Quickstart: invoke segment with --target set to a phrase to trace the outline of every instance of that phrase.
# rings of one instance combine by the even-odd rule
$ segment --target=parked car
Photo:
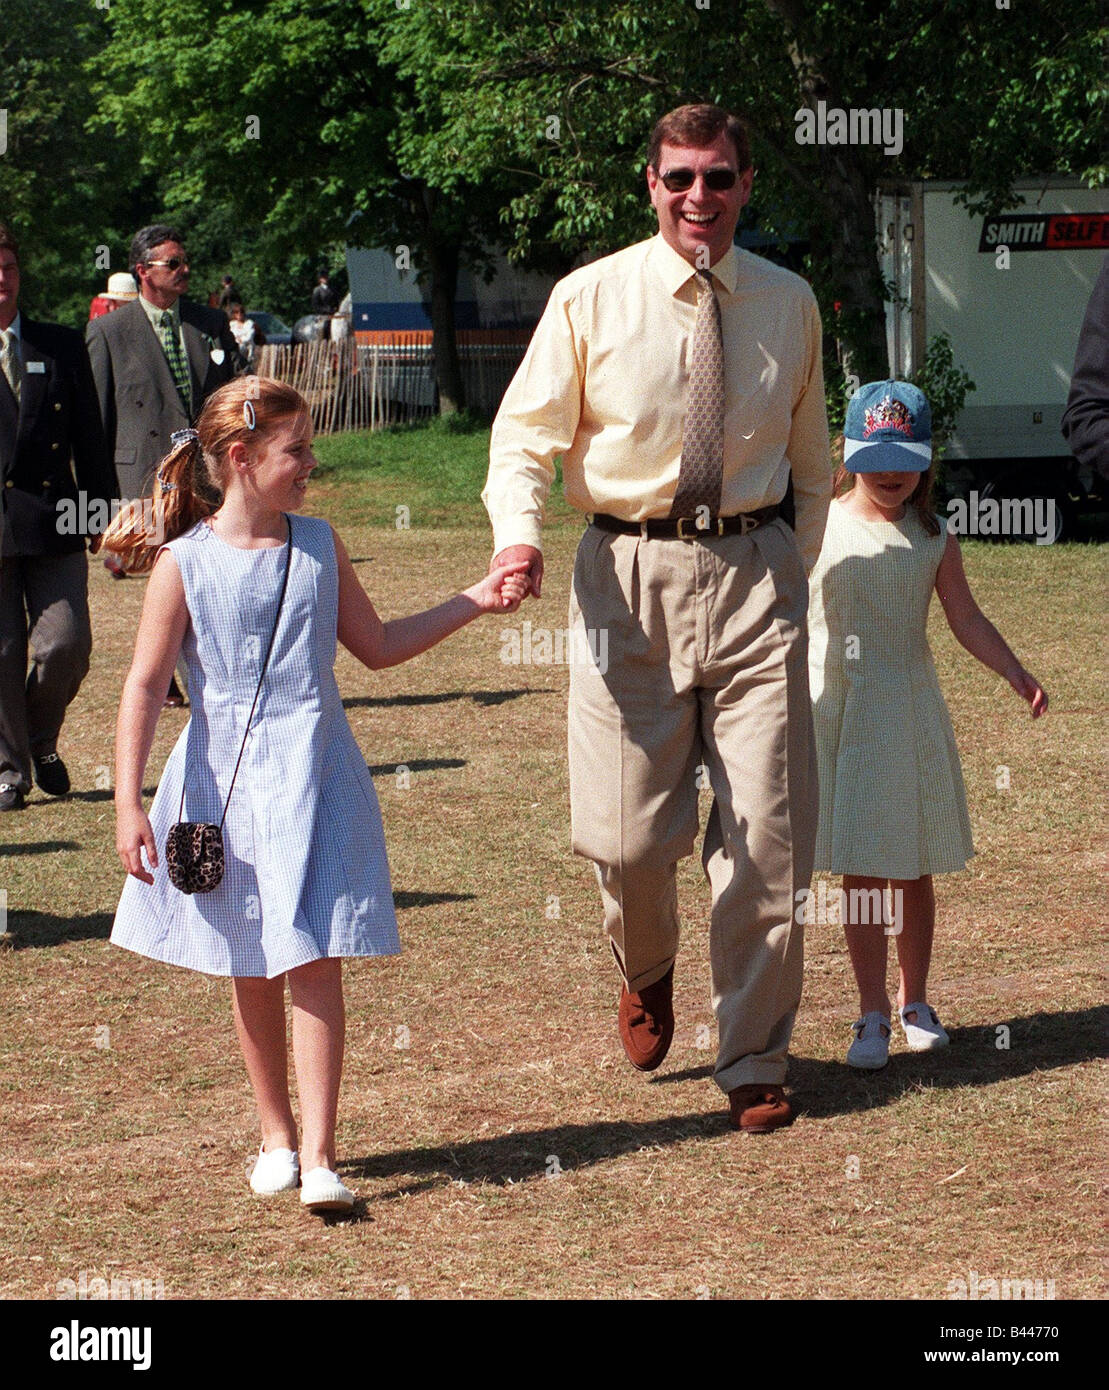
[[[270,311],[247,311],[246,317],[254,322],[263,342],[269,344],[286,345],[293,341],[293,330],[281,319]]]
[[[309,314],[298,318],[292,330],[291,341],[295,343],[300,342],[313,342],[329,337],[331,315]]]

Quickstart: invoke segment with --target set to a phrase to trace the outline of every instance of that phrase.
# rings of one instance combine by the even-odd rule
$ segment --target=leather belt
[[[607,514],[593,514],[588,519],[593,525],[610,532],[622,534],[639,534],[650,539],[678,539],[688,542],[712,537],[737,534],[743,535],[778,518],[780,514],[780,505],[774,504],[752,512],[723,517],[708,518],[706,524],[700,525],[697,518],[653,519],[638,523],[625,521]]]

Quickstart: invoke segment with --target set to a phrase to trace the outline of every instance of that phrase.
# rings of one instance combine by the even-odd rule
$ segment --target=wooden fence
[[[373,341],[340,340],[284,345],[266,345],[256,351],[253,364],[257,374],[292,384],[308,401],[317,435],[377,428],[429,417],[437,410],[433,359],[429,333],[372,334]],[[467,407],[492,416],[526,350],[527,334],[469,333],[459,334],[459,352]]]

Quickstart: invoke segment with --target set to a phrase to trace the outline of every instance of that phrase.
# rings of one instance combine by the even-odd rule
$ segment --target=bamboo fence
[[[253,363],[256,374],[293,384],[308,402],[317,435],[381,428],[432,416],[437,408],[432,347],[427,332],[372,334],[373,341],[343,340],[264,346],[256,350]],[[483,414],[493,415],[526,349],[527,333],[460,332],[459,353],[467,407]]]

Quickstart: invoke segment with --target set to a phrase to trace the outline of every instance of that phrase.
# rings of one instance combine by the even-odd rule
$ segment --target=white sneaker
[[[847,1052],[846,1063],[855,1069],[877,1070],[886,1066],[889,1059],[890,1019],[877,1011],[871,1011],[851,1025],[855,1038]]]
[[[336,1173],[320,1165],[310,1171],[302,1177],[300,1200],[303,1205],[315,1211],[349,1211],[354,1204],[355,1196],[342,1182]]]
[[[909,1049],[917,1052],[934,1050],[948,1045],[950,1041],[935,1012],[928,1004],[922,1001],[908,1004],[900,1010],[900,1017]],[[913,1024],[907,1021],[906,1014],[916,1013],[916,1020]]]
[[[299,1159],[297,1153],[286,1148],[267,1151],[261,1149],[250,1178],[250,1187],[257,1195],[274,1195],[280,1192],[296,1188],[299,1181]]]

